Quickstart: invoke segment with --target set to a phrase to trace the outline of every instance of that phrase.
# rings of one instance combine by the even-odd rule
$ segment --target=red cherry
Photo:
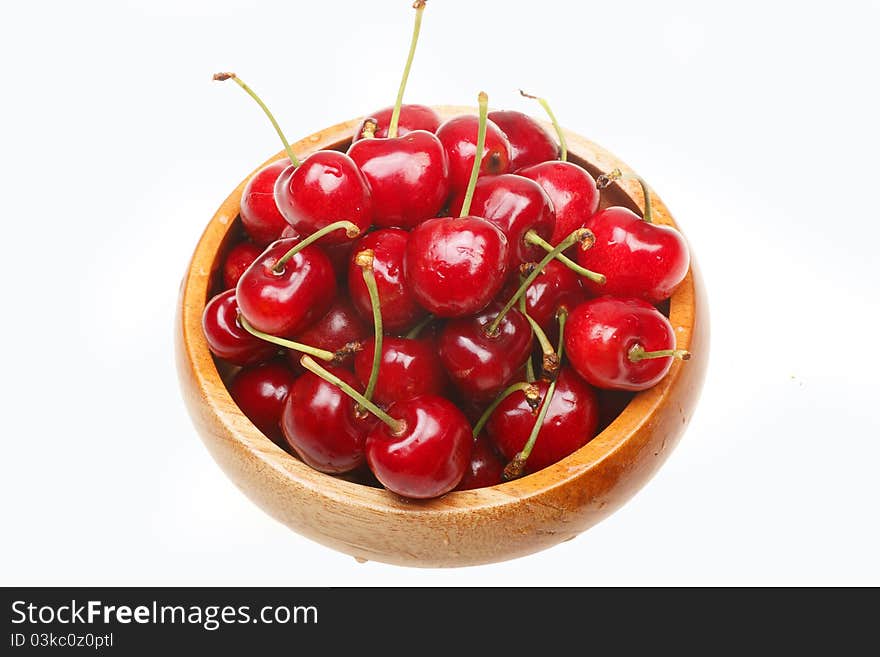
[[[236,288],[236,297],[242,314],[252,326],[260,331],[274,336],[289,337],[297,335],[327,312],[336,294],[336,280],[330,261],[320,248],[308,245],[285,263],[279,272],[275,269],[278,262],[299,241],[294,238],[277,241],[268,247],[242,276]]]
[[[507,110],[490,112],[487,117],[496,124],[508,139],[511,154],[509,166],[509,170],[515,171],[521,168],[546,161],[555,160],[559,158],[559,147],[552,137],[539,123],[529,116],[520,112]]]
[[[364,139],[353,144],[348,153],[363,173],[370,185],[373,209],[373,221],[377,226],[411,228],[428,218],[436,216],[446,202],[449,191],[449,177],[447,156],[442,144],[434,134],[424,131],[413,131],[403,136],[391,139]]]
[[[422,130],[434,133],[440,124],[441,119],[434,109],[424,105],[414,104],[403,104],[401,107],[397,132],[398,138],[417,130]],[[375,138],[386,138],[388,134],[388,128],[394,107],[390,106],[369,114],[358,126],[353,136],[353,143],[363,138],[363,133],[366,122],[370,120],[374,121],[377,126],[374,133]]]
[[[502,231],[488,221],[478,217],[469,216],[458,218],[436,218],[423,222],[411,232],[406,249],[404,264],[406,281],[419,304],[437,317],[460,317],[479,312],[494,298],[504,283],[508,262],[508,242]]]
[[[623,299],[607,296],[585,302],[572,310],[567,321],[565,333],[565,350],[574,369],[589,383],[600,388],[637,391],[652,387],[664,377],[671,367],[673,358],[689,359],[688,352],[675,349],[675,335],[669,320],[650,304],[640,299],[630,298]]]
[[[605,209],[593,216],[589,225],[595,236],[595,244],[588,250],[576,249],[577,261],[584,267],[595,268],[605,274],[607,280],[604,285],[596,285],[589,281],[584,281],[584,287],[595,295],[604,294],[618,296],[641,298],[655,304],[670,297],[678,285],[686,276],[690,262],[688,247],[681,233],[671,227],[649,223],[627,208],[615,206]]]
[[[275,184],[275,199],[279,209],[289,224],[302,236],[307,236],[339,220],[347,220],[356,225],[362,233],[371,225],[373,212],[368,183],[354,161],[344,153],[324,150],[316,152],[305,159],[298,167],[290,166],[281,173]],[[340,244],[351,241],[345,230],[339,229],[325,236],[323,244]]]
[[[446,391],[447,379],[443,366],[438,357],[433,340],[411,339],[386,336],[383,340],[379,372],[373,398],[376,403],[385,406],[424,394],[441,395]],[[354,366],[356,375],[360,382],[366,386],[371,374],[375,346],[371,341],[355,357]]]
[[[370,335],[370,330],[364,323],[349,301],[342,297],[337,297],[324,316],[297,336],[297,341],[316,348],[340,354],[347,347],[351,346],[354,354],[353,346],[367,339]],[[298,371],[302,352],[288,349],[287,353],[290,364]]]
[[[231,397],[242,411],[260,431],[279,446],[285,446],[280,425],[282,409],[296,377],[289,368],[277,361],[243,368],[233,377],[228,386]]]
[[[475,441],[473,447],[470,463],[462,479],[455,490],[469,490],[492,486],[502,483],[503,465],[492,444],[485,433],[481,433]]]
[[[598,208],[600,197],[596,182],[588,172],[576,164],[560,161],[552,161],[530,166],[516,171],[518,175],[535,180],[548,195],[555,211],[556,221],[550,243],[555,245],[577,228],[585,226],[589,227],[589,221]]]
[[[437,130],[436,135],[445,148],[449,162],[450,191],[454,193],[464,190],[467,186],[476,157],[478,129],[478,117],[470,115],[461,115],[447,120]],[[487,121],[484,155],[480,165],[480,175],[497,175],[509,171],[510,145],[503,133],[493,122]]]
[[[397,402],[388,409],[388,413],[399,425],[397,432],[384,423],[377,424],[367,436],[365,448],[367,463],[379,481],[388,489],[402,496],[420,499],[438,497],[458,486],[469,465],[473,440],[470,427],[466,418],[456,406],[444,398],[431,395],[423,395],[408,400]]]
[[[538,276],[529,286],[525,294],[527,313],[546,331],[551,331],[556,325],[556,312],[562,304],[572,308],[587,299],[581,284],[582,277],[558,260],[550,260]],[[516,270],[509,278],[498,298],[506,301],[514,294],[521,284],[521,274]]]
[[[281,425],[287,444],[310,466],[322,472],[336,474],[350,471],[359,467],[364,461],[364,445],[367,434],[376,421],[372,416],[358,417],[355,411],[355,404],[339,387],[308,371],[297,379],[292,387],[281,416]],[[330,372],[350,385],[356,385],[355,376],[350,372],[340,368],[330,368]]]
[[[521,263],[539,261],[546,255],[543,249],[526,241],[526,234],[533,230],[541,239],[549,240],[554,231],[555,214],[548,196],[535,181],[513,174],[481,177],[476,184],[470,209],[470,214],[486,219],[503,231],[510,245],[510,260],[509,265],[511,269]],[[459,214],[465,194],[461,194],[450,204],[450,215]]]
[[[222,269],[222,276],[224,288],[227,289],[235,288],[239,279],[244,272],[255,260],[262,253],[263,249],[250,242],[240,242],[231,249],[226,256]]]
[[[249,365],[264,361],[272,357],[277,351],[276,347],[252,335],[241,326],[238,320],[239,310],[234,289],[229,289],[215,296],[206,305],[202,318],[203,331],[210,351],[218,357],[237,365]]]
[[[260,246],[265,246],[281,237],[282,230],[288,225],[278,208],[275,201],[274,192],[275,183],[281,173],[291,164],[289,159],[284,158],[268,165],[253,175],[246,185],[243,191],[240,204],[240,216],[245,230],[254,242]]]
[[[531,349],[532,331],[525,317],[515,309],[508,311],[499,324],[498,331],[490,337],[485,330],[495,319],[501,307],[497,303],[473,316],[449,321],[444,328],[438,340],[439,356],[452,382],[464,397],[477,401],[487,401],[493,399],[504,387],[510,383],[529,357]]]
[[[553,394],[533,448],[525,463],[525,473],[532,473],[555,463],[580,448],[595,436],[598,422],[598,405],[595,392],[567,367],[563,367],[560,371]],[[506,460],[511,462],[524,449],[540,412],[527,401],[524,391],[516,391],[501,402],[490,417],[486,427],[487,432]],[[549,386],[545,380],[534,383],[539,389],[542,405]]]

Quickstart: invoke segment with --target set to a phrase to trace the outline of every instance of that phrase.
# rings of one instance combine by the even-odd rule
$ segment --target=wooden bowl
[[[231,399],[202,334],[201,318],[223,250],[237,231],[239,205],[246,178],[220,206],[198,243],[181,287],[176,330],[177,363],[183,395],[195,426],[214,459],[238,487],[267,513],[302,535],[361,560],[373,560],[406,566],[449,567],[490,563],[523,556],[573,538],[618,509],[652,477],[676,445],[695,408],[708,360],[708,313],[702,284],[695,265],[670,301],[669,315],[679,346],[694,354],[689,362],[675,362],[662,383],[635,396],[618,417],[587,445],[558,463],[526,477],[489,488],[450,493],[436,500],[409,501],[382,489],[365,486],[319,473],[279,448],[258,431]],[[576,134],[566,132],[571,160],[583,166],[595,176],[615,168],[630,169],[609,152]],[[318,132],[292,145],[299,157],[321,149],[346,149],[359,118]],[[640,211],[643,199],[636,182],[627,179],[603,191],[603,205],[623,205]],[[654,194],[652,206],[656,223],[675,225],[662,200]],[[474,108],[438,107],[442,117],[475,112]]]

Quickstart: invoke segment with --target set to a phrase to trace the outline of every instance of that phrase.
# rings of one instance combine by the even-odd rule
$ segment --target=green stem
[[[265,341],[306,354],[310,355],[325,361],[333,362],[337,355],[332,352],[289,340],[271,335],[258,330],[251,325],[244,317],[243,315],[239,314],[238,319],[239,324],[249,333]]]
[[[269,119],[282,142],[288,157],[295,167],[300,167],[300,162],[293,152],[292,149],[278,123],[271,112],[258,95],[234,73],[228,72],[214,74],[213,79],[216,81],[223,81],[231,79],[241,87],[262,109]]]
[[[644,203],[643,219],[649,223],[653,223],[653,219],[651,198],[648,186],[643,178],[634,174],[631,177],[635,178],[640,185],[643,193]]]
[[[587,269],[579,265],[563,254],[561,253],[556,256],[556,259],[576,273],[593,281],[599,284],[604,284],[606,280],[605,276]],[[527,232],[524,239],[527,243],[537,246],[548,252],[552,251],[554,247],[540,236],[532,229]]]
[[[638,362],[642,360],[659,358],[670,357],[680,360],[689,360],[691,356],[690,352],[686,350],[676,349],[670,349],[654,351],[646,351],[642,345],[636,344],[629,350],[628,357],[631,362]]]
[[[528,382],[519,382],[511,385],[498,395],[480,417],[473,429],[472,436],[476,439],[488,421],[492,414],[503,401],[512,394],[518,391],[522,391],[525,393],[527,400],[530,398],[534,399],[538,393],[536,386],[532,383]]]
[[[373,269],[374,252],[368,249],[358,253],[355,258],[355,263],[361,267],[363,279],[367,288],[370,300],[374,325],[374,352],[369,380],[365,390],[364,395],[368,400],[372,400],[378,378],[382,356],[383,330],[381,307],[378,289]]]
[[[390,428],[393,435],[401,435],[406,429],[405,422],[395,419],[348,384],[321,366],[305,354],[300,360],[301,366],[328,382],[335,385],[366,409],[372,413]]]
[[[535,377],[534,366],[531,354],[526,362],[526,378],[527,382],[531,383],[535,381]],[[520,311],[527,320],[532,321],[527,311],[526,295],[522,295],[519,300],[518,305]]]
[[[398,126],[403,97],[417,45],[423,12],[426,4],[426,0],[416,0],[413,5],[416,10],[416,14],[413,32],[409,51],[400,85],[390,121],[388,131],[388,138],[394,138],[397,136]]]
[[[549,117],[559,140],[560,144],[560,161],[567,161],[567,142],[564,133],[555,116],[549,104],[544,98],[529,94],[520,89],[520,94],[527,98],[537,100]]]
[[[427,316],[417,324],[404,336],[407,339],[416,339],[424,328],[428,325],[434,320],[434,316],[430,314]]]
[[[574,231],[564,239],[545,256],[525,279],[517,290],[511,297],[493,321],[487,328],[485,332],[490,336],[496,335],[501,322],[504,317],[517,302],[520,297],[525,293],[529,286],[543,270],[546,265],[560,253],[577,242],[585,239],[592,234],[587,228],[579,228]]]
[[[556,353],[560,363],[561,364],[564,348],[564,343],[563,339],[565,327],[568,317],[569,312],[567,308],[563,306],[557,312],[557,319],[559,326],[560,337]]]
[[[358,226],[351,222],[346,220],[342,220],[330,224],[318,230],[308,237],[299,242],[277,261],[273,267],[273,271],[278,274],[282,273],[287,262],[298,253],[321,238],[330,233],[340,229],[344,229],[347,236],[352,239],[360,234],[360,230]]]
[[[524,314],[531,327],[538,341],[542,351],[543,356],[542,363],[542,374],[546,377],[551,377],[558,371],[559,365],[559,358],[557,354],[556,349],[550,342],[546,334],[537,322],[530,315]]]
[[[465,217],[469,213],[484,153],[488,107],[488,95],[484,92],[478,93],[479,114],[478,135],[475,154],[475,158],[459,217]]]

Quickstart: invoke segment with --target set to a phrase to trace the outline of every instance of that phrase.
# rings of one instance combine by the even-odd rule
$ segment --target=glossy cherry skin
[[[313,245],[306,247],[287,262],[279,275],[273,269],[277,261],[297,243],[296,238],[277,241],[268,247],[241,277],[236,288],[236,296],[241,313],[256,329],[274,336],[283,337],[294,337],[327,312],[336,294],[336,279],[330,260],[321,249]]]
[[[363,321],[357,312],[346,298],[339,296],[333,302],[331,306],[322,318],[318,320],[303,332],[296,336],[296,341],[314,347],[333,352],[337,352],[349,345],[361,343],[371,337],[372,331]],[[299,363],[302,353],[288,349],[288,358],[295,371],[299,371]]]
[[[588,442],[596,435],[599,413],[597,398],[594,390],[582,380],[568,367],[563,367],[560,371],[554,393],[534,446],[526,462],[525,473],[533,473],[555,463],[574,452]],[[517,391],[505,399],[492,414],[486,426],[487,433],[508,463],[525,447],[539,413],[529,405],[522,391]],[[548,389],[547,381],[538,381],[537,385],[543,402]]]
[[[476,155],[476,146],[478,134],[478,117],[470,115],[461,115],[447,120],[437,129],[436,134],[446,151],[449,162],[450,191],[454,193],[465,190],[468,184]],[[480,175],[497,175],[509,171],[510,146],[504,133],[491,121],[487,121],[484,153],[480,168]]]
[[[229,394],[241,410],[261,432],[278,445],[284,447],[285,445],[280,425],[280,420],[284,403],[296,378],[293,372],[283,364],[275,361],[248,367],[241,370],[233,377],[228,386]]]
[[[279,350],[274,345],[253,336],[243,328],[238,321],[239,310],[234,288],[218,294],[208,302],[203,313],[202,320],[203,332],[210,351],[218,357],[237,365],[249,365],[264,361],[272,357]]]
[[[633,362],[629,358],[630,350],[636,345],[641,345],[645,351],[675,349],[675,335],[669,320],[650,304],[640,299],[605,296],[590,300],[576,307],[568,317],[565,332],[565,351],[573,367],[587,382],[599,388],[638,391],[652,387],[664,377],[672,365],[673,357],[652,358]]]
[[[479,217],[469,216],[461,218],[436,218],[423,222],[410,233],[404,261],[405,279],[418,303],[439,318],[460,317],[473,314],[485,308],[503,286],[509,263],[509,245],[504,233],[493,224]]]
[[[528,244],[525,240],[526,233],[532,229],[542,238],[549,241],[553,233],[555,224],[555,214],[549,197],[535,181],[512,173],[480,178],[476,184],[470,210],[472,215],[484,218],[502,230],[507,238],[510,246],[509,256],[511,269],[521,263],[541,261],[546,252],[539,247]],[[450,214],[454,216],[460,213],[464,195],[460,192],[450,204]]]
[[[511,382],[527,360],[531,352],[532,334],[531,328],[523,315],[514,308],[507,313],[500,323],[497,336],[491,337],[486,335],[486,328],[495,318],[500,308],[499,303],[493,305],[472,317],[461,318],[447,322],[438,340],[439,356],[452,382],[463,397],[476,401],[490,401]]]
[[[417,130],[422,130],[434,133],[440,124],[441,120],[438,114],[430,107],[418,104],[403,104],[399,115],[397,136],[400,137]],[[375,138],[388,138],[388,129],[393,111],[393,105],[370,114],[361,121],[353,136],[353,143],[361,140],[365,123],[370,117],[378,124],[374,134]]]
[[[391,332],[405,331],[425,316],[426,312],[418,303],[404,274],[404,261],[410,234],[404,230],[391,228],[373,231],[356,242],[347,264],[348,286],[352,302],[356,308],[366,320],[372,323],[372,308],[362,269],[355,261],[357,254],[365,250],[373,250],[373,271],[378,291],[384,330]]]
[[[439,396],[445,392],[448,380],[442,364],[438,357],[433,340],[399,338],[387,335],[383,340],[379,372],[373,398],[375,402],[383,406],[426,394]],[[364,344],[363,349],[356,354],[354,362],[355,374],[362,385],[366,386],[371,374],[375,344],[371,341]]]
[[[274,190],[276,182],[281,173],[290,166],[290,159],[284,158],[268,165],[253,175],[246,185],[243,191],[240,204],[240,216],[245,230],[254,242],[260,246],[265,246],[281,237],[281,233],[288,224],[275,203]]]
[[[539,123],[529,116],[520,112],[507,110],[488,112],[488,118],[498,126],[508,139],[511,154],[509,166],[509,171],[515,171],[521,168],[547,161],[557,160],[560,152],[559,147],[554,139]]]
[[[469,490],[497,485],[502,483],[504,465],[497,454],[493,445],[485,433],[481,433],[474,443],[470,463],[462,479],[454,490]]]
[[[355,410],[355,402],[339,388],[309,371],[295,380],[281,414],[281,425],[286,442],[300,457],[305,463],[322,472],[333,474],[348,472],[357,469],[364,461],[364,446],[367,434],[377,421],[372,416],[358,417]],[[339,368],[328,368],[331,372],[350,385],[357,387],[354,375],[347,370]]]
[[[581,167],[570,162],[550,161],[516,170],[517,174],[531,179],[538,183],[549,197],[554,208],[556,219],[554,231],[550,240],[551,244],[556,245],[576,229],[585,226],[589,227],[589,221],[599,207],[600,195],[593,177]]]
[[[289,166],[278,177],[274,190],[276,204],[287,222],[303,237],[339,220],[352,221],[363,233],[372,223],[373,211],[369,187],[366,179],[352,159],[346,154],[336,151],[323,150],[310,155],[297,167]],[[351,241],[342,228],[322,237],[321,244],[340,244]]]
[[[262,253],[263,249],[252,243],[244,241],[234,246],[228,253],[223,263],[222,272],[222,277],[224,289],[231,289],[236,287],[237,283],[241,276],[256,259]]]
[[[595,236],[595,244],[589,249],[576,248],[577,260],[583,266],[606,275],[606,283],[602,286],[585,279],[583,286],[595,295],[609,295],[641,298],[654,304],[669,298],[688,272],[690,260],[688,247],[682,235],[672,227],[646,222],[627,208],[613,206],[598,212],[591,220],[589,226]]]
[[[546,331],[550,331],[557,323],[556,312],[563,305],[570,309],[587,299],[581,284],[581,277],[558,260],[551,260],[527,289],[525,295],[527,313]],[[499,299],[505,302],[514,294],[521,284],[521,274],[515,270],[510,276],[503,290],[499,295]]]
[[[367,436],[365,448],[367,463],[378,480],[390,491],[409,498],[422,499],[437,497],[455,488],[461,480],[469,465],[473,442],[470,425],[460,410],[446,398],[430,395],[424,395],[395,403],[387,410],[391,417],[404,423],[404,430],[398,435],[394,435],[388,425],[379,422]]]
[[[365,139],[354,143],[347,153],[360,169],[370,185],[373,210],[373,223],[377,226],[411,228],[428,218],[435,217],[445,205],[449,191],[448,159],[442,144],[434,134],[423,130],[418,130],[393,139]]]

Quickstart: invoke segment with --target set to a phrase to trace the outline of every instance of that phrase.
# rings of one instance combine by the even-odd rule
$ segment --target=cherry
[[[468,490],[492,486],[502,483],[503,465],[486,433],[481,433],[474,442],[470,463],[464,475],[455,490]]]
[[[441,120],[437,112],[428,106],[417,104],[402,104],[400,108],[399,122],[397,128],[397,136],[403,136],[418,129],[434,133],[440,124]],[[388,136],[389,125],[395,106],[389,106],[370,114],[359,124],[353,136],[353,143],[363,138],[364,130],[368,122],[372,121],[377,125],[372,135],[378,138],[384,138]]]
[[[505,135],[510,145],[510,154],[509,171],[515,171],[524,167],[551,160],[556,160],[559,156],[559,147],[545,129],[536,121],[527,115],[517,111],[491,111],[487,117],[496,124]]]
[[[338,386],[311,372],[307,372],[297,379],[293,385],[281,415],[281,425],[287,444],[310,466],[322,472],[334,474],[356,470],[364,461],[364,445],[367,434],[376,421],[371,416],[361,417],[357,414],[354,403]],[[330,368],[329,373],[352,386],[356,385],[355,377],[351,372],[340,368]]]
[[[336,280],[329,258],[316,246],[305,246],[284,262],[294,247],[301,248],[308,240],[285,239],[277,241],[268,247],[240,278],[236,290],[236,297],[242,314],[257,330],[276,336],[295,336],[327,312],[336,294]]]
[[[476,159],[479,124],[478,116],[462,115],[447,120],[436,130],[436,136],[443,145],[448,157],[450,189],[454,195],[467,187],[469,178]],[[491,121],[487,121],[486,126],[484,154],[480,161],[479,175],[497,175],[509,171],[510,145],[500,128]]]
[[[439,357],[453,383],[464,397],[477,401],[486,401],[491,399],[514,378],[529,357],[531,351],[532,333],[528,321],[519,311],[512,309],[505,314],[492,333],[486,331],[499,314],[500,305],[495,304],[471,317],[448,321],[438,340]]]
[[[470,211],[473,215],[484,218],[503,231],[510,245],[510,269],[521,263],[540,260],[544,255],[544,250],[525,239],[528,232],[532,231],[545,240],[550,238],[554,231],[555,215],[549,197],[535,181],[513,174],[504,174],[496,176],[485,177],[478,180],[475,187]],[[452,203],[449,210],[454,214],[460,211],[463,198]]]
[[[243,328],[238,319],[239,311],[234,288],[218,294],[210,300],[203,311],[202,322],[203,331],[210,351],[218,357],[238,365],[248,365],[258,363],[269,359],[277,352],[277,348],[252,335]]]
[[[517,174],[533,180],[538,183],[550,198],[556,217],[555,227],[549,242],[556,245],[576,228],[590,225],[589,221],[598,208],[600,197],[595,181],[589,173],[576,164],[560,161],[551,161],[534,165],[518,170]]]
[[[416,299],[425,309],[439,317],[459,317],[472,314],[487,306],[503,285],[508,263],[508,242],[502,231],[484,219],[468,215],[479,172],[480,157],[473,157],[471,175],[460,216],[456,219],[446,217],[427,220],[412,230],[407,246],[404,263],[406,280]],[[475,155],[482,156],[486,137],[488,97],[482,91],[479,95],[480,113]]]
[[[687,360],[691,355],[686,351],[676,349],[674,332],[669,320],[650,304],[638,298],[620,298],[605,296],[585,302],[571,311],[565,338],[565,347],[573,368],[589,383],[600,388],[637,391],[652,387],[666,375],[675,359]]]
[[[409,54],[395,105],[392,111],[386,138],[375,138],[376,121],[369,119],[365,122],[364,136],[373,136],[354,142],[347,152],[363,173],[369,183],[373,209],[373,220],[376,225],[411,228],[428,218],[433,217],[443,208],[449,191],[448,164],[446,152],[438,138],[431,131],[417,130],[398,136],[398,123],[403,95],[416,46],[421,18],[426,3],[416,1],[416,21]]]
[[[270,362],[244,368],[237,373],[229,383],[228,388],[231,397],[242,411],[260,431],[279,446],[285,446],[280,424],[282,409],[296,377],[288,367],[278,362]]]
[[[336,362],[343,362],[359,348],[361,342],[369,337],[370,331],[348,300],[342,297],[337,297],[323,317],[297,336],[297,340],[308,345],[336,354]],[[297,369],[302,352],[297,350],[287,350],[290,363]]]
[[[441,395],[446,391],[447,377],[432,340],[400,338],[386,336],[383,342],[378,377],[373,396],[375,402],[384,406],[424,394]],[[375,344],[365,344],[363,349],[356,354],[354,362],[355,373],[360,382],[366,385],[370,377],[375,348]]]
[[[651,223],[650,198],[646,185],[641,180],[645,194],[645,220],[627,208],[616,206],[609,207],[595,214],[589,224],[596,237],[594,247],[588,251],[576,250],[577,260],[583,267],[598,268],[606,274],[607,282],[599,290],[588,280],[583,284],[591,293],[640,298],[655,304],[669,298],[688,272],[690,261],[688,246],[680,232],[671,227]]]
[[[277,179],[283,170],[290,166],[290,160],[285,158],[274,162],[261,169],[250,178],[243,191],[240,204],[240,215],[243,226],[246,232],[257,245],[264,246],[280,238],[283,230],[288,224],[278,209],[274,196],[274,187]]]
[[[413,498],[429,498],[441,495],[453,489],[460,481],[469,463],[472,446],[472,435],[466,418],[456,406],[444,398],[432,395],[425,395],[394,403],[386,412],[362,395],[349,383],[320,366],[307,355],[301,359],[302,366],[329,382],[334,384],[382,421],[368,432],[365,444],[366,459],[371,471],[386,488],[400,495]]]
[[[546,331],[551,331],[556,324],[555,318],[557,309],[564,304],[573,307],[586,299],[581,283],[581,277],[564,264],[556,260],[550,260],[526,290],[525,295],[527,313]],[[516,272],[509,279],[499,298],[507,299],[513,296],[522,282],[520,273]],[[537,264],[528,262],[522,266],[522,271],[528,272]]]
[[[540,413],[526,397],[525,392],[518,390],[502,401],[491,415],[486,426],[487,433],[507,461],[514,461],[527,445],[538,418],[540,425],[533,447],[527,457],[524,467],[526,473],[535,472],[555,463],[580,448],[595,436],[598,423],[598,405],[595,392],[568,367],[562,367],[555,382],[554,390],[550,391],[551,384],[545,381],[539,381],[534,384],[538,389],[544,418],[539,418]],[[544,408],[548,393],[551,398]]]
[[[254,261],[262,253],[263,249],[250,242],[240,242],[230,249],[225,258],[222,269],[222,277],[224,288],[227,289],[235,288],[239,279],[244,272]]]

